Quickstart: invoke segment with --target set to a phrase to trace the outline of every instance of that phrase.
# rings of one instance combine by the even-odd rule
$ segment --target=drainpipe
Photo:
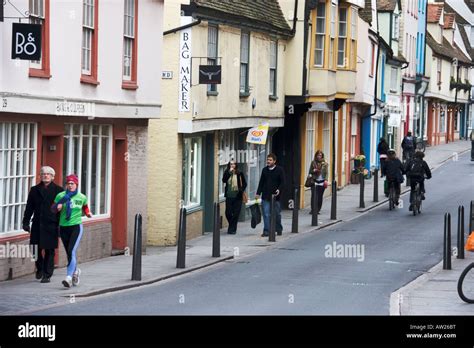
[[[298,4],[298,0],[295,0],[294,13],[293,23],[292,34],[295,35],[296,31],[296,26],[298,18],[297,19]]]
[[[309,8],[309,0],[305,0],[304,19],[304,38],[303,59],[303,68],[302,89],[302,96],[308,95],[307,94],[306,90],[307,70],[307,60],[308,40],[309,18],[310,13]]]

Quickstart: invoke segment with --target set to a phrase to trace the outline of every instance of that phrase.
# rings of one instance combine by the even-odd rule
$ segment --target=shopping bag
[[[251,215],[251,227],[254,228],[261,222],[261,213],[260,206],[257,202],[250,207]]]

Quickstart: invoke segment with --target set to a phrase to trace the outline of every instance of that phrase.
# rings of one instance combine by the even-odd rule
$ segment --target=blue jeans
[[[262,198],[263,214],[264,225],[264,229],[263,233],[265,234],[269,234],[270,228],[270,219],[271,201],[269,200],[263,200]],[[275,200],[275,205],[276,223],[275,228],[277,233],[282,233],[283,229],[281,222],[281,206],[279,201]]]

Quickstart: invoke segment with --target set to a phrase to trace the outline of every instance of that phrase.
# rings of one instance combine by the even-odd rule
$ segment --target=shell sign
[[[246,141],[249,143],[251,143],[265,145],[266,143],[269,127],[269,123],[265,123],[263,124],[253,128],[249,129]]]

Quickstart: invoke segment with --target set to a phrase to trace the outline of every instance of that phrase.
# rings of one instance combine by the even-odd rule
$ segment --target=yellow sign
[[[265,145],[266,143],[269,127],[269,123],[265,123],[263,124],[253,128],[249,129],[246,141],[249,143],[251,143]]]

